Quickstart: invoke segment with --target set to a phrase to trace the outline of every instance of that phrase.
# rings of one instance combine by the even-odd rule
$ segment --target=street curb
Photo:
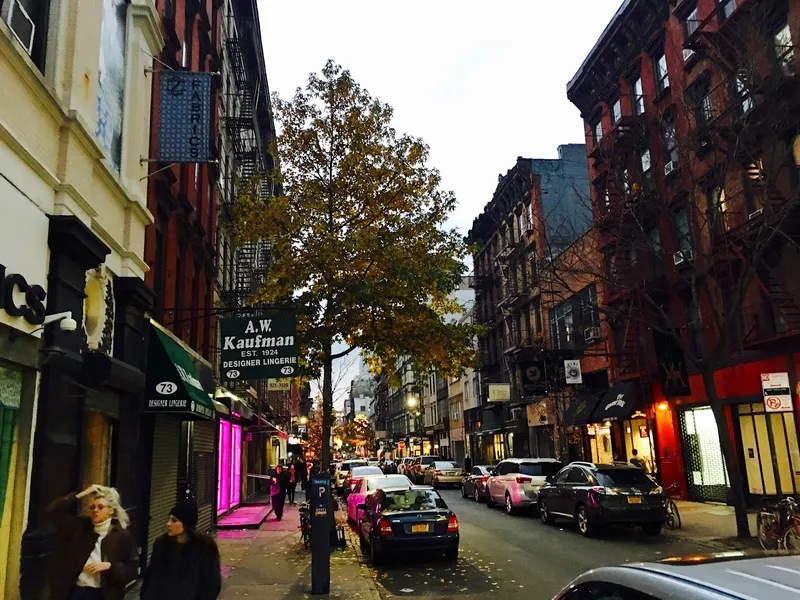
[[[376,583],[373,579],[371,574],[363,561],[364,556],[361,550],[360,541],[358,537],[348,524],[344,523],[343,525],[345,529],[348,541],[359,561],[359,566],[365,579],[371,600],[382,600]]]

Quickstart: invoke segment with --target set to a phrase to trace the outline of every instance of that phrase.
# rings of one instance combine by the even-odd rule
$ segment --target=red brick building
[[[612,320],[608,342],[610,386],[626,383],[635,388],[636,404],[629,408],[645,415],[652,426],[643,431],[653,448],[654,468],[665,484],[676,484],[688,499],[726,501],[732,497],[719,432],[727,430],[733,440],[732,458],[743,476],[749,500],[776,493],[778,475],[784,494],[800,490],[800,453],[797,440],[797,411],[765,415],[760,374],[788,372],[795,406],[800,325],[800,306],[795,299],[800,280],[791,270],[796,261],[798,167],[799,95],[795,42],[800,36],[800,2],[744,0],[663,2],[656,0],[629,0],[624,3],[570,83],[567,96],[580,109],[585,122],[594,217],[606,266],[599,277]],[[624,427],[612,422],[612,445],[626,460],[623,443]],[[776,473],[766,430],[770,428],[775,439]],[[714,389],[721,402],[709,402],[707,390]]]

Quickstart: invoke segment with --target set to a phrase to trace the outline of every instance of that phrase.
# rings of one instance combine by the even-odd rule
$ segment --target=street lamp
[[[299,423],[302,425],[306,425],[308,421],[308,418],[305,416],[301,416],[299,420]]]
[[[406,401],[407,407],[412,409],[418,406],[419,402],[418,397],[414,394],[412,394],[408,396]]]

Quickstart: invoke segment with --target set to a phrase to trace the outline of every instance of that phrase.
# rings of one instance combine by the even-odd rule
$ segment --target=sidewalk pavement
[[[296,507],[287,506],[282,521],[278,521],[271,515],[259,530],[218,531],[216,536],[221,555],[223,581],[222,600],[250,598],[279,598],[288,600],[317,598],[310,595],[311,581],[311,554],[303,548],[299,527],[299,513]],[[351,537],[346,548],[331,550],[331,585],[329,597],[346,599],[379,600],[379,596],[373,579],[361,559],[357,539],[354,545]]]
[[[682,528],[671,531],[665,528],[664,532],[666,536],[697,543],[713,550],[726,550],[758,547],[758,542],[755,537],[749,540],[741,540],[736,537],[736,526],[734,509],[729,506],[719,504],[676,501],[682,521]],[[757,536],[755,512],[748,515],[751,535]]]

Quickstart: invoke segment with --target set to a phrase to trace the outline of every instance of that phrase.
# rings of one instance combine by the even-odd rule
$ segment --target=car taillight
[[[390,522],[384,518],[379,521],[378,526],[380,536],[389,536],[393,535],[393,531]]]
[[[481,482],[483,483],[487,482],[489,477],[487,476],[482,476],[480,479]]]
[[[533,478],[517,476],[519,477],[516,477],[516,483],[521,484],[523,484],[532,483],[532,479]]]
[[[457,517],[454,514],[449,517],[447,529],[448,533],[459,532],[459,526]]]
[[[434,471],[435,475],[439,476],[440,475],[442,474],[442,471],[437,469],[437,470]]]

